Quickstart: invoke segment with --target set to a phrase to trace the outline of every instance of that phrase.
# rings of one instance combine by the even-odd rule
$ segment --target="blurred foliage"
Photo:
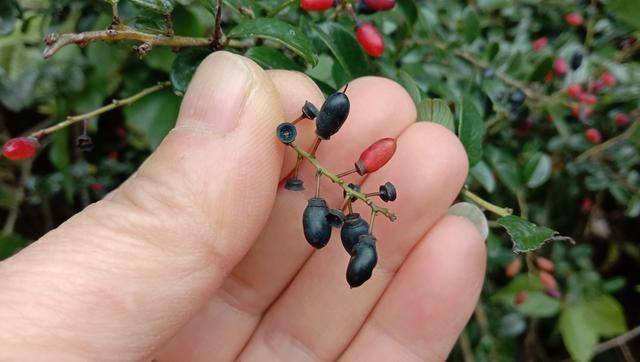
[[[638,217],[640,213],[640,108],[640,45],[635,40],[640,34],[640,5],[637,0],[550,1],[536,0],[419,1],[399,0],[394,10],[363,17],[380,27],[386,48],[382,58],[369,58],[354,37],[354,20],[346,11],[332,10],[322,13],[301,12],[295,0],[224,0],[222,28],[230,41],[228,50],[247,55],[263,67],[305,71],[327,94],[356,77],[373,74],[395,79],[405,87],[417,105],[419,121],[439,122],[458,134],[468,152],[470,164],[469,189],[494,204],[514,207],[518,216],[502,215],[491,224],[487,278],[478,308],[450,359],[467,361],[560,360],[570,357],[583,362],[594,357],[598,343],[640,324]],[[214,31],[216,6],[213,0],[57,0],[5,0],[0,3],[0,125],[2,141],[104,105],[112,99],[129,96],[160,81],[171,80],[174,89],[157,92],[124,109],[89,119],[86,125],[97,147],[88,154],[73,149],[73,139],[83,131],[81,124],[59,132],[45,141],[49,144],[32,163],[13,163],[0,159],[0,211],[5,225],[0,240],[0,259],[8,257],[121,183],[129,176],[174,125],[181,98],[197,65],[210,50],[205,48],[178,49],[156,46],[142,58],[132,51],[133,41],[114,43],[91,42],[82,47],[66,46],[47,61],[42,58],[42,38],[49,33],[68,33],[107,29],[112,22],[112,5],[117,7],[121,23],[146,33],[209,38]],[[598,94],[596,104],[584,105],[568,97],[565,90],[569,84],[580,84]],[[544,255],[554,262],[555,289],[541,281],[536,257]],[[640,350],[633,343],[597,354],[596,360],[614,361]],[[578,53],[585,55],[581,65],[562,76],[553,73],[554,61],[560,57],[569,62]],[[556,230],[577,240],[576,247],[559,241],[519,257],[513,251],[531,251],[557,236]],[[587,128],[598,128],[606,143],[593,146],[584,135]],[[564,15],[577,10],[586,18],[583,26],[567,26]],[[597,85],[604,71],[615,76],[615,85]],[[533,40],[548,37],[548,45],[533,52]],[[613,119],[622,112],[630,117],[630,124],[617,124]],[[504,274],[517,257],[523,266]]]

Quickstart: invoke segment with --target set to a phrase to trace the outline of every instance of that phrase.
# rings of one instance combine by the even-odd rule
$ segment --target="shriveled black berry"
[[[348,186],[350,188],[355,191],[360,192],[361,192],[361,189],[359,185],[353,183],[349,183]],[[351,201],[353,202],[357,200],[357,198],[355,197],[351,197]],[[343,191],[343,198],[346,198],[346,191]]]
[[[515,91],[510,95],[509,101],[512,106],[517,107],[521,106],[524,102],[526,98],[526,97],[525,93],[521,90],[519,89]]]
[[[341,230],[341,239],[343,246],[348,253],[352,255],[354,246],[359,242],[359,238],[363,235],[367,235],[369,231],[369,224],[365,220],[360,217],[360,214],[356,213],[351,213],[346,216],[344,222],[343,226]]]
[[[278,125],[276,133],[278,138],[281,142],[285,144],[289,144],[295,141],[297,135],[297,131],[296,127],[292,124],[288,122],[285,122]]]
[[[312,198],[308,200],[308,204],[303,213],[303,229],[306,240],[315,248],[319,249],[327,245],[331,235],[331,225],[327,216],[329,212],[325,199],[320,198]]]
[[[300,191],[304,190],[304,181],[298,178],[290,178],[288,179],[287,179],[285,184],[284,187],[285,189],[293,191]]]
[[[379,190],[380,194],[380,198],[385,202],[394,201],[396,200],[397,194],[395,186],[390,182],[386,182],[385,184],[380,186]]]
[[[319,111],[315,105],[308,101],[304,101],[306,102],[302,108],[302,113],[309,119],[315,119],[319,113]]]
[[[346,277],[348,284],[353,288],[360,286],[370,278],[377,263],[377,253],[375,245],[375,238],[371,235],[364,235],[360,237],[360,241],[354,246],[352,255],[347,268]]]
[[[335,228],[340,228],[343,224],[345,219],[345,215],[344,214],[341,210],[337,209],[329,209],[328,211],[327,218],[329,222],[330,225]]]
[[[376,13],[378,11],[367,6],[364,0],[358,0],[356,4],[355,5],[355,9],[356,13],[361,14],[367,15]]]
[[[324,103],[320,111],[316,120],[316,134],[322,139],[327,140],[339,130],[344,123],[349,114],[350,108],[350,102],[345,93],[337,92],[328,97]]]
[[[579,51],[575,51],[577,52],[574,52],[570,60],[570,63],[571,69],[575,71],[576,70],[581,66],[583,59],[583,54]]]
[[[93,141],[92,141],[91,137],[85,134],[82,134],[76,138],[75,143],[76,147],[82,151],[87,152],[91,151],[94,147]]]

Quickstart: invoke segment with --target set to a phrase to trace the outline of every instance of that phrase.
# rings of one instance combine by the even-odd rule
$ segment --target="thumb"
[[[217,52],[206,59],[199,67],[184,99],[177,124],[158,149],[133,176],[104,200],[89,207],[14,257],[0,264],[0,338],[3,342],[0,360],[16,358],[31,360],[37,357],[58,360],[76,357],[86,360],[104,359],[125,360],[142,359],[148,356],[190,318],[217,289],[226,275],[248,250],[265,223],[273,203],[282,161],[283,148],[274,139],[275,125],[284,118],[278,93],[265,72],[248,59],[225,52]]]

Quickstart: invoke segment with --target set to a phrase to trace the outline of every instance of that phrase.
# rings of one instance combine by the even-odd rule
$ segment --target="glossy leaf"
[[[598,338],[597,332],[591,327],[587,319],[587,309],[582,305],[568,307],[564,308],[560,316],[559,323],[559,329],[564,343],[572,358],[578,362],[584,362],[589,361],[597,344]]]
[[[282,52],[270,47],[260,46],[249,48],[244,55],[252,59],[262,67],[266,69],[284,69],[302,71],[304,70],[302,66],[285,56]]]
[[[285,46],[303,58],[308,63],[314,66],[317,64],[317,56],[316,51],[310,39],[299,29],[291,25],[280,20],[269,18],[255,18],[241,23],[229,31],[228,38],[261,38],[270,40]]]
[[[400,83],[407,91],[413,100],[416,105],[420,104],[422,97],[421,91],[417,83],[410,74],[403,70],[398,70],[398,78]]]
[[[175,6],[175,0],[130,0],[131,2],[140,7],[163,15],[170,14],[173,10]]]
[[[520,174],[519,167],[515,159],[508,153],[496,147],[489,147],[487,150],[487,157],[491,165],[495,171],[499,179],[514,195],[521,191],[522,185]]]
[[[489,167],[484,161],[479,161],[475,166],[470,169],[470,173],[473,178],[480,183],[485,190],[490,193],[494,193],[496,186],[496,182],[495,177],[493,173]]]
[[[5,0],[0,3],[0,36],[4,36],[13,32],[19,16],[20,16],[20,8],[18,3],[14,0]]]
[[[314,33],[324,44],[334,56],[336,61],[340,64],[346,73],[350,80],[366,75],[368,71],[368,60],[362,48],[358,43],[352,30],[348,30],[343,26],[337,23],[327,23],[322,29],[317,26],[313,26]]]
[[[545,243],[557,239],[563,239],[559,237],[557,232],[549,228],[537,225],[514,215],[509,215],[498,219],[497,221],[508,233],[513,243],[513,250],[517,253],[533,251],[541,247]]]
[[[523,169],[523,174],[526,185],[530,188],[535,188],[540,186],[550,179],[552,168],[552,161],[549,155],[541,152],[536,152],[525,165]]]
[[[424,99],[418,106],[418,121],[434,122],[442,125],[455,132],[454,116],[446,102],[440,99]]]
[[[482,144],[485,131],[485,125],[481,114],[468,96],[463,98],[461,105],[460,118],[458,126],[458,134],[461,141],[465,148],[469,160],[469,164],[471,167],[481,160],[483,151]]]
[[[522,304],[515,306],[516,310],[530,317],[541,318],[546,318],[555,316],[560,311],[560,302],[556,299],[551,297],[540,291],[527,292],[527,298]]]
[[[141,133],[144,137],[150,149],[152,149],[158,146],[162,140],[175,124],[178,113],[180,102],[180,98],[176,96],[169,90],[154,93],[143,98],[129,107],[124,108],[125,119],[128,127]]]
[[[464,10],[463,17],[463,34],[466,42],[469,43],[473,42],[480,34],[480,23],[478,15],[472,7],[468,7]]]
[[[170,78],[174,91],[178,94],[182,94],[186,93],[187,88],[197,68],[202,61],[209,53],[206,49],[196,48],[191,49],[187,49],[180,53],[175,59],[172,65],[170,73]]]

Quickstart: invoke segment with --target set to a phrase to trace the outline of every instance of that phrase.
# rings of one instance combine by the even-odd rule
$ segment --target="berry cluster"
[[[333,228],[341,228],[340,236],[344,248],[350,256],[346,274],[347,283],[353,288],[360,286],[370,278],[378,259],[376,248],[376,238],[372,233],[374,221],[377,214],[382,214],[393,221],[397,217],[385,208],[377,206],[370,198],[375,196],[386,202],[395,201],[397,194],[395,186],[390,182],[380,185],[377,192],[363,193],[358,183],[348,183],[342,178],[351,174],[366,175],[376,171],[385,165],[392,157],[396,149],[396,141],[391,138],[384,138],[375,142],[362,152],[359,158],[355,161],[353,169],[337,174],[332,173],[320,165],[315,155],[322,140],[328,140],[339,131],[346,120],[350,110],[350,100],[344,92],[336,92],[327,98],[319,111],[310,101],[303,104],[301,117],[290,123],[286,122],[279,125],[276,132],[279,140],[296,151],[298,155],[296,166],[291,176],[287,179],[284,188],[293,191],[304,190],[304,181],[297,176],[302,163],[305,159],[315,167],[315,196],[309,199],[302,216],[303,231],[306,239],[313,248],[320,249],[328,244]],[[330,208],[325,199],[320,196],[320,182],[323,175],[343,188],[344,205],[338,209]],[[296,123],[306,119],[315,121],[316,139],[308,153],[295,144],[297,133]],[[361,200],[371,208],[371,215],[367,222],[358,213],[353,212],[352,203]],[[348,210],[346,217],[343,210]]]
[[[369,15],[377,12],[390,10],[396,5],[396,0],[358,0],[353,5],[345,1],[331,0],[301,0],[300,5],[303,10],[313,12],[325,11],[331,8],[339,6],[348,11],[356,22],[356,28],[355,30],[356,38],[366,53],[373,57],[380,57],[384,51],[384,41],[381,33],[376,26],[376,25],[370,22],[361,22],[356,19],[356,14]]]
[[[562,297],[562,292],[561,292],[557,281],[553,274],[555,271],[555,263],[549,259],[541,256],[537,256],[534,263],[529,264],[530,272],[537,273],[540,282],[546,294],[557,299]],[[509,278],[513,278],[521,273],[523,265],[522,259],[518,257],[505,267],[505,275]],[[514,304],[519,305],[525,303],[528,298],[527,291],[521,290],[514,296]]]

